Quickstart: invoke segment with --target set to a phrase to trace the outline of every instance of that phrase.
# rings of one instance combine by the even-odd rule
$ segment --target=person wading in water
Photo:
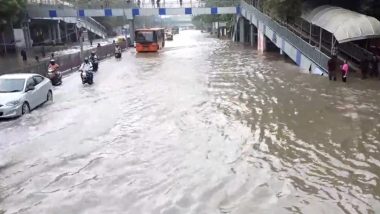
[[[337,56],[335,55],[334,54],[328,62],[328,70],[329,80],[333,80],[336,81],[336,77],[337,61]]]
[[[347,80],[348,73],[349,69],[349,66],[347,60],[345,60],[344,63],[341,68],[342,80],[344,82],[348,81]]]

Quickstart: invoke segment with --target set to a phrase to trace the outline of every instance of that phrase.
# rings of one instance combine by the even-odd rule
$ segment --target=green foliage
[[[9,20],[18,16],[22,11],[25,7],[25,1],[23,0],[0,0],[0,19],[1,23],[5,23],[9,21]]]
[[[193,17],[192,22],[197,28],[202,28],[210,25],[214,22],[225,22],[229,23],[232,21],[233,15],[227,14],[223,15],[198,15]],[[215,7],[215,6],[219,7],[224,6],[229,6],[233,5],[234,2],[237,3],[240,1],[234,0],[205,0],[205,7]]]
[[[225,15],[198,15],[193,17],[192,22],[197,28],[203,28],[207,26],[209,26],[214,22],[226,22],[230,25],[233,19],[233,15],[227,14],[223,14]]]
[[[264,11],[268,12],[273,16],[285,21],[291,22],[301,15],[302,5],[302,0],[267,0],[263,2],[263,5]]]

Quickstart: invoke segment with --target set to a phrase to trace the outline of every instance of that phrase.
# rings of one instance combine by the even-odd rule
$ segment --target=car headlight
[[[12,107],[17,106],[21,103],[19,100],[15,100],[17,101],[12,101],[7,103],[6,106]]]

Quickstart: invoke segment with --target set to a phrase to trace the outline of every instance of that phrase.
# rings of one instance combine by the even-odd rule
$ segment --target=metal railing
[[[86,3],[82,3],[78,2],[74,5],[63,0],[28,0],[28,4],[33,5],[50,5],[55,6],[59,8],[66,7],[86,9],[93,9],[116,8],[170,8],[183,8],[187,7],[191,8],[214,7],[225,7],[236,6],[240,4],[240,0],[216,0],[211,2],[207,4],[204,0],[160,0],[158,4],[156,0],[130,0],[128,3],[126,0],[110,1],[89,1]]]
[[[166,8],[195,8],[216,7],[227,7],[238,6],[240,2],[240,0],[222,0],[216,1],[209,3],[199,0],[183,0],[182,3],[179,1],[167,1],[161,0],[159,4],[158,5],[156,1],[153,2],[149,0],[140,2],[140,4],[136,4],[138,7],[143,8],[159,8],[157,7]]]
[[[55,57],[56,62],[60,65],[60,70],[63,71],[75,70],[81,65],[82,61],[81,62],[80,52],[76,52],[78,53],[69,54]],[[16,69],[7,71],[9,73],[36,73],[45,76],[47,75],[47,70],[49,63],[50,59],[46,59],[43,61],[41,61],[37,64]],[[97,56],[101,60],[114,55],[115,46],[112,44],[107,45],[83,51],[84,56],[89,56],[92,51],[96,51]],[[119,43],[119,44],[123,51],[128,47],[127,46],[126,42]]]
[[[351,42],[347,42],[349,43],[343,43],[338,45],[339,49],[339,52],[344,54],[351,58],[353,60],[354,60],[359,63],[363,60],[366,59],[372,59],[374,56],[375,55],[371,52]]]
[[[82,19],[84,19],[91,24],[98,28],[102,31],[106,31],[106,28],[94,19],[90,17],[82,17]]]
[[[327,63],[330,58],[325,54],[320,51],[317,47],[311,45],[291,31],[286,27],[275,21],[270,17],[257,9],[252,5],[248,4],[245,0],[241,0],[241,8],[248,11],[253,14],[256,18],[262,22],[273,31],[284,39],[300,51],[313,62],[326,71],[327,71]],[[245,17],[248,19],[251,17]],[[246,14],[242,14],[243,16]]]
[[[38,5],[39,7],[44,6],[52,6],[57,7],[60,9],[75,9],[75,6],[79,7],[77,6],[79,5],[74,5],[65,1],[61,0],[28,0],[28,4],[34,6]],[[105,27],[91,17],[79,17],[79,21],[80,19],[84,24],[86,28],[92,31],[100,36],[104,38],[107,34],[107,31]]]

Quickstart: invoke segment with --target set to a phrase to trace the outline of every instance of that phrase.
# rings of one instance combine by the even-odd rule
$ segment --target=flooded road
[[[274,53],[259,55],[253,49],[229,42],[210,38],[196,31],[183,31],[158,54],[136,54],[132,51],[125,53],[121,62],[111,59],[101,62],[93,87],[82,86],[78,73],[66,77],[63,86],[55,89],[55,103],[43,106],[23,118],[0,122],[0,213],[161,213],[166,214],[185,213],[204,214],[219,213],[319,213],[380,213],[380,154],[380,107],[379,82],[372,81],[350,80],[348,84],[330,82],[324,77],[303,73],[295,66]]]

